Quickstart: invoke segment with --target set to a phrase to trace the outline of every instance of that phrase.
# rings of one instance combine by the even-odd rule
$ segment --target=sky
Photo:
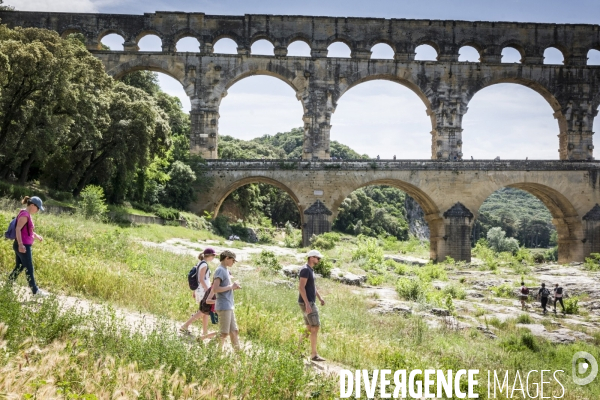
[[[5,0],[5,4],[14,6],[17,10],[40,11],[138,14],[160,11],[182,11],[224,15],[273,14],[403,18],[598,24],[600,20],[600,7],[597,0],[575,0],[567,2],[552,0],[507,0],[501,1],[475,0],[450,2],[446,0],[337,1],[205,0],[191,1],[169,0]],[[422,101],[409,89],[390,81],[371,81],[356,86],[342,96],[331,119],[331,139],[348,145],[360,153],[385,158],[423,159],[431,157],[431,123]],[[487,159],[499,156],[503,159],[558,159],[558,126],[550,106],[541,96],[530,89],[516,84],[500,84],[483,89],[473,97],[463,118],[463,152],[465,158]],[[274,77],[255,76],[241,80],[230,88],[220,107],[219,134],[245,139],[283,132],[302,125],[302,106],[289,86]],[[179,83],[166,75],[159,74],[160,85],[167,93],[180,97],[186,111],[190,109],[190,102]],[[160,51],[160,39],[148,36],[140,41],[140,50]],[[234,41],[223,39],[215,45],[215,52],[236,53]],[[177,44],[178,51],[196,52],[199,44],[193,39],[187,38]],[[349,56],[349,49],[339,42],[329,47],[329,55],[336,57]],[[272,54],[272,45],[264,40],[253,45],[252,54]],[[294,43],[289,47],[289,55],[306,55],[309,51],[307,44]],[[546,63],[562,64],[562,54],[553,48],[546,52]],[[391,49],[379,44],[374,50],[372,58],[392,58]],[[122,49],[122,37],[110,35],[102,40],[114,50]],[[422,46],[417,49],[417,59],[435,59],[435,50]],[[474,49],[462,48],[459,60],[476,61],[478,56]],[[589,53],[589,62],[600,66],[600,51]],[[503,61],[516,62],[520,57],[514,54],[504,53]],[[600,124],[599,117],[594,121]]]

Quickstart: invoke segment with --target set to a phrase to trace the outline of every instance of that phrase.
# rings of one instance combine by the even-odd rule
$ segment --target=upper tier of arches
[[[211,42],[202,42],[200,38],[187,34],[177,38],[173,46],[169,47],[162,38],[153,31],[138,34],[134,42],[123,40],[123,48],[127,51],[146,51],[140,43],[145,37],[152,36],[161,42],[160,46],[163,52],[170,52],[174,51],[227,54],[236,54],[270,56],[334,57],[366,59],[391,59],[409,61],[448,61],[467,62],[543,64],[556,65],[567,64],[570,59],[570,52],[560,45],[554,45],[532,51],[512,40],[504,46],[493,46],[492,50],[474,42],[468,42],[449,53],[448,51],[442,52],[440,45],[434,41],[428,39],[416,42],[406,53],[399,52],[394,44],[384,40],[376,41],[367,48],[357,49],[355,44],[343,38],[335,38],[323,49],[302,37],[295,37],[284,45],[263,35],[255,37],[247,47],[240,45],[241,38],[236,38],[231,35],[220,35]],[[599,65],[595,55],[600,49],[600,45],[590,47],[584,52],[583,61],[579,60],[582,65]],[[306,44],[307,48],[302,54],[297,54],[293,51],[289,54],[290,45],[295,46],[299,43]],[[181,48],[180,44],[187,40],[194,40],[197,44],[197,49]],[[98,44],[106,35],[117,35],[123,37],[123,33],[115,30],[107,30],[98,38]],[[229,51],[219,51],[218,46],[225,41],[232,43]],[[419,57],[419,49],[425,46],[429,48],[424,59]],[[80,32],[74,28],[64,31],[63,36]],[[257,51],[257,43],[261,45]]]
[[[215,43],[222,38],[228,38],[236,42],[239,54],[250,55],[253,42],[260,40],[268,40],[274,46],[274,56],[287,56],[287,46],[298,40],[305,41],[311,48],[311,57],[326,57],[328,47],[335,42],[344,42],[350,49],[352,58],[369,59],[374,46],[383,42],[391,47],[397,60],[408,61],[413,59],[416,47],[422,44],[430,44],[438,53],[438,61],[458,61],[461,48],[469,45],[479,53],[481,63],[501,63],[503,49],[510,47],[516,49],[522,56],[522,64],[543,64],[546,49],[555,48],[562,53],[565,65],[586,65],[589,50],[600,50],[600,26],[588,24],[557,24],[502,22],[475,22],[447,20],[419,20],[364,18],[350,18],[268,15],[220,16],[197,13],[163,12],[134,15],[46,13],[13,11],[1,13],[2,21],[10,26],[38,27],[56,30],[60,33],[69,32],[80,32],[85,36],[90,49],[98,49],[102,37],[110,33],[116,33],[124,37],[125,51],[135,51],[138,42],[145,36],[151,34],[161,38],[163,51],[170,52],[176,51],[176,42],[185,37],[197,38],[203,53],[210,54]]]

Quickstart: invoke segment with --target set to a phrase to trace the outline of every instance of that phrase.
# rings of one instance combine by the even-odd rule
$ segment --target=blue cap
[[[40,197],[34,196],[29,199],[29,203],[36,205],[40,211],[44,211],[43,202]]]

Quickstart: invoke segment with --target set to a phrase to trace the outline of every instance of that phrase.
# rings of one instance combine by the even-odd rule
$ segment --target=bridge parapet
[[[241,186],[252,183],[266,183],[276,186],[291,196],[302,218],[304,244],[308,246],[310,237],[329,230],[345,200],[354,190],[371,185],[385,185],[399,188],[412,197],[421,206],[430,229],[430,249],[432,260],[442,260],[447,256],[462,260],[470,260],[470,236],[473,222],[478,216],[481,205],[492,193],[506,186],[527,191],[542,201],[550,212],[557,230],[560,262],[581,261],[599,246],[600,228],[598,206],[600,202],[600,161],[514,160],[493,161],[489,160],[448,162],[431,160],[378,160],[317,161],[287,160],[207,160],[206,165],[207,174],[215,178],[215,184],[209,193],[202,193],[196,211],[207,210],[217,215],[222,203],[228,195]]]
[[[392,171],[396,170],[407,171],[588,171],[593,170],[600,171],[600,161],[572,161],[550,160],[500,160],[452,161],[430,160],[347,160],[340,161],[332,160],[295,160],[291,159],[247,160],[222,160],[206,160],[206,167],[211,170],[284,170],[335,171]]]

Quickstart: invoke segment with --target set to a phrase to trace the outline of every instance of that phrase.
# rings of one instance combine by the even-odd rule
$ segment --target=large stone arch
[[[430,100],[422,89],[414,82],[410,71],[406,70],[400,76],[394,63],[389,60],[377,60],[373,62],[381,63],[374,70],[360,70],[347,77],[346,80],[338,85],[338,91],[333,100],[333,105],[332,114],[334,113],[338,103],[344,94],[353,88],[363,83],[375,80],[384,80],[393,82],[401,85],[407,88],[416,94],[425,106],[426,115],[430,118],[432,128],[431,133],[435,132],[437,128],[437,121],[435,113],[432,110],[432,105]],[[432,153],[435,139],[432,135]]]
[[[477,218],[481,206],[488,197],[498,190],[504,187],[516,188],[530,193],[540,200],[549,210],[553,218],[552,222],[557,229],[559,264],[575,259],[583,259],[583,244],[582,240],[585,236],[582,220],[582,216],[590,208],[583,204],[575,204],[568,199],[570,194],[567,181],[561,182],[553,186],[550,178],[546,179],[536,179],[536,181],[530,181],[508,176],[504,179],[491,181],[485,185],[481,185],[475,196],[465,202]]]
[[[266,68],[258,61],[249,61],[241,64],[236,68],[229,71],[217,85],[215,85],[212,94],[213,98],[217,101],[218,106],[224,96],[225,97],[228,89],[238,82],[251,76],[262,75],[269,76],[281,80],[293,89],[296,94],[298,99],[300,99],[299,94],[306,89],[306,79],[300,76],[283,66],[270,63],[266,63]],[[270,57],[268,56],[256,56],[259,57]]]
[[[353,192],[364,187],[382,185],[390,186],[401,190],[413,198],[423,210],[425,218],[430,230],[430,259],[435,260],[439,260],[440,250],[439,241],[443,239],[443,220],[441,217],[441,211],[435,201],[424,191],[420,188],[410,183],[403,180],[391,178],[369,180],[353,186],[342,195],[334,199],[332,207],[332,223],[338,215],[340,204]]]
[[[257,175],[255,176],[251,176],[245,177],[232,183],[213,197],[216,201],[213,205],[213,217],[217,217],[221,207],[226,198],[235,190],[243,186],[254,183],[265,183],[276,187],[284,191],[290,196],[297,206],[301,221],[301,227],[304,223],[304,217],[302,205],[296,195],[288,186],[281,182],[272,178]]]
[[[518,64],[514,67],[517,71],[514,76],[506,75],[499,77],[495,76],[487,79],[483,79],[477,82],[466,95],[467,102],[470,102],[474,95],[484,89],[497,84],[515,84],[529,88],[541,96],[550,106],[553,112],[552,116],[557,120],[558,128],[557,136],[559,137],[558,150],[562,158],[567,152],[567,141],[563,133],[567,131],[568,127],[567,120],[563,112],[563,108],[554,93],[542,82],[520,76],[522,69]]]

